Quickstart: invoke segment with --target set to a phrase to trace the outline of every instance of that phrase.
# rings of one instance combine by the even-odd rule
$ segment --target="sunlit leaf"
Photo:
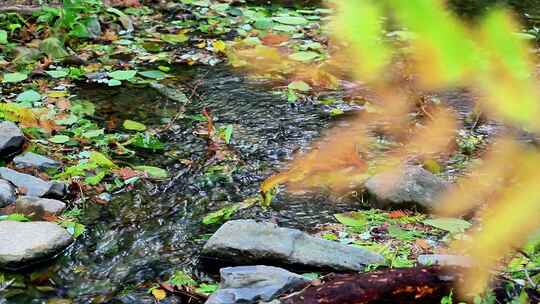
[[[135,166],[134,169],[145,173],[154,178],[163,179],[168,177],[168,172],[165,170],[157,167],[149,166]]]
[[[28,75],[23,73],[16,72],[14,73],[4,73],[3,76],[3,82],[6,83],[15,83],[23,81],[27,79]]]
[[[138,131],[144,131],[146,130],[146,126],[144,124],[131,120],[125,120],[123,124],[123,128],[127,130]]]
[[[427,219],[422,222],[425,224],[443,230],[453,233],[459,233],[463,232],[472,226],[469,222],[458,218],[436,218],[434,219]]]
[[[36,102],[41,100],[42,96],[37,92],[33,90],[26,90],[18,95],[16,99],[17,102],[27,103],[31,103]]]
[[[110,72],[109,71],[108,76],[115,80],[119,80],[120,81],[124,80],[128,80],[134,77],[137,73],[137,71],[135,70],[119,70],[117,71]]]
[[[277,17],[271,18],[275,21],[283,24],[290,25],[304,25],[308,23],[308,20],[303,17],[287,16],[283,16],[285,17]]]
[[[70,137],[65,135],[56,135],[54,136],[49,138],[49,141],[54,143],[61,144],[68,143],[66,142],[70,141]]]

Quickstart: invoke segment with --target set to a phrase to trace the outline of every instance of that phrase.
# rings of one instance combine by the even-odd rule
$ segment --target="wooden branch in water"
[[[284,299],[283,303],[288,304],[333,304],[352,304],[391,303],[396,304],[413,303],[417,304],[426,303],[439,303],[442,297],[447,296],[458,282],[462,280],[462,271],[458,268],[445,268],[434,266],[432,267],[422,267],[395,269],[387,269],[358,274],[342,274],[333,276],[330,280],[317,286],[313,285],[308,287],[299,293],[290,296]]]

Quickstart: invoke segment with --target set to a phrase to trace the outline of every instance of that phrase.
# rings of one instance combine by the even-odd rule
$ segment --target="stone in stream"
[[[272,262],[278,264],[320,269],[328,269],[348,271],[362,271],[366,265],[385,263],[384,258],[378,254],[361,248],[349,246],[335,242],[314,237],[296,229],[282,228],[274,224],[266,222],[257,222],[253,220],[236,220],[225,223],[205,244],[202,253],[204,257],[230,261],[236,264],[255,264],[263,262]]]
[[[404,166],[406,167],[390,171],[382,172],[371,177],[365,182],[365,187],[370,199],[370,206],[381,209],[388,208],[397,208],[418,207],[429,210],[436,207],[437,199],[449,186],[445,181],[426,170],[420,167],[414,166]]]
[[[0,123],[0,158],[8,157],[20,151],[25,141],[24,135],[14,122],[4,121]]]
[[[64,211],[66,207],[66,204],[58,200],[27,196],[22,196],[17,199],[15,209],[17,213],[21,213],[27,215],[33,214],[39,217],[46,213],[56,215],[58,215]]]
[[[281,295],[286,292],[305,285],[310,281],[302,276],[277,267],[265,266],[245,266],[224,268],[220,270],[221,280],[220,289],[210,296],[205,304],[227,304],[256,303],[259,301],[269,301]]]
[[[17,198],[16,194],[16,190],[14,186],[9,182],[5,180],[1,179],[0,180],[0,208],[2,208],[15,202]]]
[[[23,154],[15,157],[13,160],[14,163],[17,168],[30,168],[34,167],[42,170],[49,169],[57,169],[61,164],[57,161],[41,155],[31,152],[27,152]]]
[[[20,173],[14,170],[4,167],[0,167],[0,176],[1,178],[9,181],[17,187],[20,191],[24,189],[24,194],[29,196],[40,197],[52,197],[59,198],[65,196],[67,189],[66,185],[64,183],[52,181],[45,181],[31,175]]]
[[[73,238],[65,229],[54,223],[48,222],[30,222],[0,221],[0,268],[15,270],[26,267],[34,263],[40,262],[52,257],[59,253],[73,242]]]
[[[474,264],[471,258],[466,256],[453,255],[443,254],[426,254],[424,255],[419,255],[417,259],[420,265],[429,266],[435,265],[442,266],[452,266],[468,268],[473,267]]]

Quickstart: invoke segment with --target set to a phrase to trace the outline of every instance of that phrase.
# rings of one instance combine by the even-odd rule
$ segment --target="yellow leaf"
[[[162,289],[158,288],[154,289],[153,288],[152,292],[151,292],[155,299],[159,301],[165,299],[167,296],[166,291]]]
[[[212,46],[217,52],[221,53],[225,53],[226,48],[226,44],[221,40],[216,40],[212,42]]]
[[[51,98],[57,98],[64,97],[68,95],[67,91],[49,91],[47,94],[48,97]]]

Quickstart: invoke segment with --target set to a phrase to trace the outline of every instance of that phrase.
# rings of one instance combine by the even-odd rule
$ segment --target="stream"
[[[166,280],[175,270],[182,270],[200,280],[209,279],[208,275],[198,262],[198,254],[207,236],[217,229],[220,225],[203,225],[201,219],[210,212],[258,194],[260,182],[284,165],[297,151],[305,149],[330,123],[322,105],[312,103],[298,104],[288,103],[284,97],[274,94],[263,84],[255,82],[224,67],[180,67],[175,85],[187,94],[194,92],[192,100],[185,108],[185,116],[200,114],[203,108],[210,110],[216,125],[232,125],[234,129],[230,146],[239,160],[224,172],[222,161],[218,167],[208,160],[208,146],[205,138],[196,134],[198,123],[192,119],[179,119],[163,133],[162,140],[167,146],[165,152],[141,154],[141,163],[167,168],[173,177],[161,183],[145,181],[133,190],[116,193],[107,205],[89,204],[83,207],[81,221],[87,228],[87,232],[56,261],[26,275],[27,287],[19,294],[10,298],[10,303],[70,303],[52,299],[72,299],[74,303],[154,303],[154,299],[148,292],[150,284]],[[151,127],[159,127],[178,112],[179,106],[150,88],[114,88],[81,86],[78,93],[79,98],[91,100],[97,107],[97,115],[105,121],[139,120]],[[308,230],[318,223],[330,221],[334,213],[359,208],[356,204],[333,199],[324,194],[300,195],[279,194],[275,198],[270,209],[264,209],[257,206],[240,211],[234,218],[253,218],[277,221],[281,225]],[[160,303],[181,303],[181,299],[169,297]],[[198,165],[185,166],[186,160]]]

